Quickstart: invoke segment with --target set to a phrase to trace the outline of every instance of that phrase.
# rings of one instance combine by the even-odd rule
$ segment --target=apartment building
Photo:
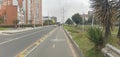
[[[0,15],[2,19],[3,17],[4,21],[1,25],[13,25],[13,21],[17,19],[17,6],[13,6],[12,4],[12,0],[2,0],[2,3],[0,5]]]
[[[14,20],[19,20],[19,23],[17,24],[30,24],[32,19],[32,24],[37,24],[42,25],[42,0],[1,0],[0,3],[1,1],[0,8],[0,17],[1,15],[4,20],[5,21],[1,24],[0,25],[14,25],[14,22],[13,24]]]

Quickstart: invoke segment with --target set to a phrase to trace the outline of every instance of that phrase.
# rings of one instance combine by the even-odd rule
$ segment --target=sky
[[[67,18],[71,18],[72,15],[76,13],[80,13],[81,14],[86,13],[87,14],[89,10],[90,12],[90,1],[88,0],[42,0],[42,5],[43,9],[42,7],[43,13],[42,11],[44,17],[45,16],[49,16],[47,15],[52,16],[56,16],[58,19],[58,21],[62,21],[63,19],[63,13],[64,11],[65,21]]]

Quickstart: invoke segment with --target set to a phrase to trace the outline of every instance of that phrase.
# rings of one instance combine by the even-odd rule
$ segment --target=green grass
[[[111,33],[112,33],[112,35],[109,39],[109,43],[114,46],[118,48],[119,50],[120,48],[120,42],[118,38],[117,39],[118,28],[120,27],[114,27]]]
[[[9,28],[4,28],[0,27],[0,30],[7,30]]]
[[[95,51],[94,46],[94,44],[88,40],[90,39],[86,38],[88,37],[86,31],[89,26],[85,26],[84,33],[82,29],[83,29],[82,26],[77,27],[73,26],[64,26],[64,28],[68,30],[72,36],[75,42],[79,45],[80,49],[83,53],[85,56],[86,57],[104,57],[102,53],[97,51]]]

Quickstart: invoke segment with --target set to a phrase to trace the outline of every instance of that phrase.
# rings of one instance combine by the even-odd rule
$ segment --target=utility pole
[[[64,25],[64,21],[65,15],[64,17],[65,13],[65,9],[63,7],[63,21],[62,21]]]

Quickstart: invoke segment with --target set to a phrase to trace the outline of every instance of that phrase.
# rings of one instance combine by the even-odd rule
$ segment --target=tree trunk
[[[106,25],[105,28],[105,38],[108,38],[111,34],[110,24],[110,20],[108,20]]]
[[[119,23],[119,28],[118,32],[117,37],[120,38],[120,21]]]
[[[105,37],[108,38],[111,34],[110,27],[106,27],[105,30]]]

